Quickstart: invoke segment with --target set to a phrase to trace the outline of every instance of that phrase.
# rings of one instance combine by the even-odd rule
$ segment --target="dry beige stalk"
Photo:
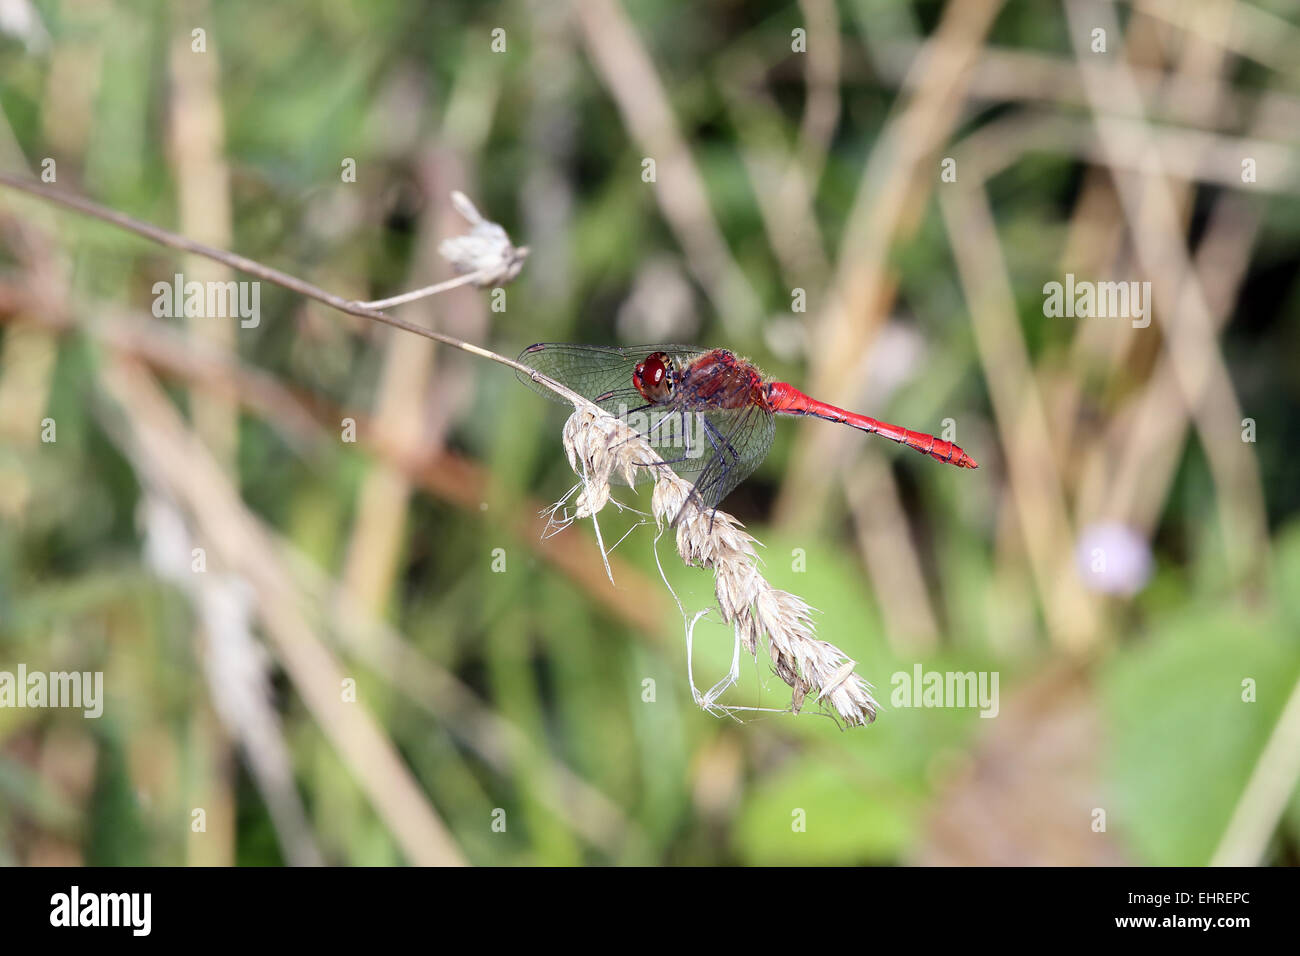
[[[739,677],[739,647],[755,656],[764,634],[776,672],[793,690],[791,711],[798,712],[808,691],[816,692],[848,725],[864,725],[874,720],[878,708],[864,679],[853,672],[854,663],[836,646],[815,637],[810,608],[800,597],[773,587],[758,570],[757,542],[732,515],[706,507],[692,491],[693,486],[670,469],[647,441],[626,423],[592,405],[577,406],[564,427],[563,443],[571,465],[581,480],[572,518],[593,517],[610,501],[610,480],[633,485],[646,469],[653,472],[652,510],[659,528],[674,527],[678,554],[687,565],[714,570],[715,592],[723,620],[735,627],[736,649],[728,676],[703,694],[692,685],[694,700],[707,710],[729,712],[739,709],[717,705],[716,701]],[[688,664],[692,621],[687,625]]]

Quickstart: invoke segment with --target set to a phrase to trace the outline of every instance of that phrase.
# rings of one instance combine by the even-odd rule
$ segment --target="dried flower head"
[[[687,565],[711,569],[715,576],[715,593],[722,618],[734,627],[736,647],[729,675],[703,694],[692,685],[693,698],[705,709],[729,712],[734,709],[716,704],[719,696],[739,679],[739,647],[756,656],[764,635],[776,674],[792,688],[792,711],[798,712],[807,693],[814,692],[851,726],[873,722],[878,707],[865,680],[854,672],[855,664],[839,648],[815,637],[810,608],[800,597],[772,586],[758,570],[757,542],[732,515],[704,506],[690,483],[671,470],[642,436],[624,422],[593,405],[579,405],[564,426],[563,443],[571,465],[581,480],[573,518],[594,517],[610,500],[610,481],[616,477],[631,485],[646,468],[653,472],[652,510],[659,528],[674,527],[678,554]],[[688,623],[688,670],[691,633]]]
[[[467,234],[444,240],[439,244],[439,253],[450,262],[454,271],[461,275],[478,274],[473,284],[481,288],[501,285],[512,280],[518,275],[529,252],[528,247],[515,247],[502,226],[484,218],[470,200],[460,191],[452,191],[451,196],[453,205],[472,227]]]

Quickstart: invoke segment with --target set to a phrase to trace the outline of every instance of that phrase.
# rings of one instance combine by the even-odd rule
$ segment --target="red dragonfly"
[[[774,438],[774,415],[808,415],[880,435],[940,461],[965,468],[977,468],[977,463],[956,444],[816,401],[789,384],[767,380],[754,365],[724,349],[705,350],[681,345],[610,347],[539,342],[523,350],[517,361],[563,384],[624,421],[644,437],[680,476],[692,482],[705,507],[714,508],[763,461]],[[553,399],[563,400],[519,373],[521,380]]]

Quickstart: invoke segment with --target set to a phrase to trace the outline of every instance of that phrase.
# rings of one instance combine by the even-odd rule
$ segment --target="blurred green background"
[[[501,368],[261,283],[261,322],[153,317],[154,282],[247,278],[0,188],[0,671],[102,671],[105,713],[0,707],[0,860],[12,864],[1112,864],[1297,863],[1300,859],[1300,416],[1300,67],[1300,12],[1281,0],[1182,3],[582,0],[494,2],[0,0],[0,169],[38,176],[136,217],[277,267],[350,299],[380,299],[448,277],[437,243],[464,230],[447,197],[459,189],[533,252],[496,312],[491,291],[461,288],[392,312],[511,356],[533,341],[726,345],[819,398],[960,442],[982,465],[965,473],[825,422],[782,420],[767,462],[724,503],[764,544],[764,575],[817,607],[818,634],[854,658],[884,706],[874,726],[843,731],[816,708],[718,719],[691,702],[681,614],[657,574],[653,526],[605,511],[615,585],[606,580],[589,521],[543,540],[538,512],[574,483],[559,442],[563,414]],[[1154,321],[1046,317],[1043,286],[1068,274],[1090,281],[1151,281]],[[997,673],[999,709],[900,707],[892,678],[924,671]],[[760,653],[727,701],[782,709],[790,695]],[[689,613],[712,605],[712,579],[658,544],[665,573]],[[727,670],[730,630],[711,619],[696,629],[697,682],[706,687]]]

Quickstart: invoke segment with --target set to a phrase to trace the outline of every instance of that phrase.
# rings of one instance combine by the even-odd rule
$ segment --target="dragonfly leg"
[[[681,415],[683,424],[683,439],[686,445],[685,454],[680,457],[669,459],[664,459],[659,463],[642,467],[657,467],[661,464],[668,465],[684,462],[692,458],[689,435],[685,428],[686,424],[685,412],[679,409],[675,409],[664,416],[653,426],[649,429],[643,437],[647,437],[675,415]]]
[[[636,432],[637,436],[645,440],[653,446],[653,442],[650,441],[655,432],[659,430],[667,421],[671,420],[675,413],[685,415],[679,410],[671,410],[643,432]],[[639,413],[653,408],[660,407],[652,404],[647,404],[626,412],[629,415]],[[689,454],[682,458],[672,459],[671,464],[686,460]],[[626,439],[622,444],[632,439]],[[670,463],[666,459],[664,463]]]
[[[739,463],[739,454],[729,440],[724,436],[706,419],[703,420],[706,428],[706,434],[711,436],[711,442],[714,437],[723,443],[732,456],[735,461]],[[715,451],[717,447],[715,443]]]
[[[704,426],[705,435],[708,439],[717,457],[720,473],[709,481],[705,487],[697,487],[697,491],[704,501],[703,491],[715,484],[724,482],[732,466],[727,461],[727,457],[719,442],[731,453],[734,462],[739,462],[739,455],[729,441],[705,418],[700,418]],[[714,503],[710,515],[709,532],[712,533],[718,505]]]

